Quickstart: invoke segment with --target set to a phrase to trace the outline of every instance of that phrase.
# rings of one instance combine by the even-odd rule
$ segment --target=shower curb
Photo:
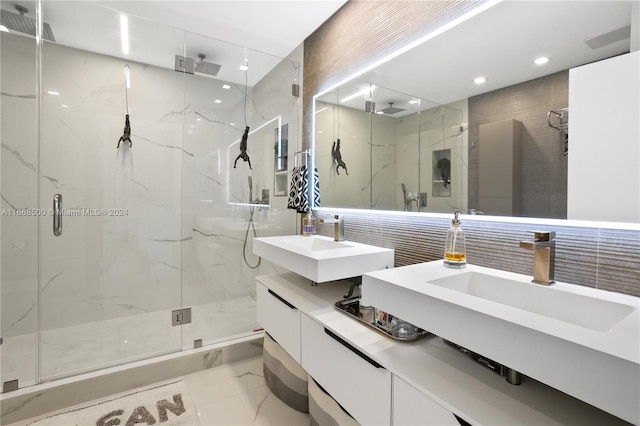
[[[24,388],[13,392],[0,394],[0,424],[10,424],[103,397],[194,373],[208,369],[262,355],[264,331],[221,343],[213,344],[131,363],[94,372],[57,380]]]

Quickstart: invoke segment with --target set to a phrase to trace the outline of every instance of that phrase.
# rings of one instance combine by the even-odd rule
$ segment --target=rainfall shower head
[[[221,67],[221,65],[210,62],[203,60],[207,57],[203,54],[201,52],[198,56],[198,60],[195,61],[195,72],[197,73],[204,74],[212,76],[217,76],[218,73]]]
[[[398,113],[402,111],[405,111],[405,109],[399,108],[393,106],[394,102],[389,102],[389,107],[386,108],[379,111],[380,112],[381,112],[388,115],[392,115]]]
[[[206,57],[203,53],[198,54],[198,59],[194,59],[190,57],[186,57],[179,55],[175,55],[175,71],[191,74],[196,73],[216,77],[221,67],[221,65],[210,62],[204,60]]]
[[[5,10],[1,10],[0,23],[9,30],[21,33],[35,37],[36,35],[36,20],[25,15],[28,11],[28,9],[22,6],[16,4],[15,7],[19,14],[9,12]],[[50,26],[49,24],[43,22],[43,33],[42,35],[43,39],[54,42],[56,41]]]
[[[249,201],[250,203],[253,197],[252,196],[252,177],[250,176],[248,176],[249,195]]]

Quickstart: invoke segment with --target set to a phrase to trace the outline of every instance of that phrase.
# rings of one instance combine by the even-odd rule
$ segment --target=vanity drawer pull
[[[277,299],[286,305],[290,308],[296,310],[294,309],[298,309],[293,305],[277,294],[270,289],[267,291]]]
[[[372,365],[377,368],[384,368],[383,366],[370,358],[362,352],[355,348],[340,337],[331,331],[326,328],[324,328],[325,333],[354,353]]]

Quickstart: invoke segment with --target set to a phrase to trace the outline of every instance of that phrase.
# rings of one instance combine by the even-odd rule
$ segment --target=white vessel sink
[[[448,269],[441,260],[363,274],[361,304],[374,306],[424,329],[575,397],[634,424],[640,423],[640,298],[628,295],[560,282],[548,286],[532,283],[530,276],[467,264],[466,269]]]
[[[427,281],[432,284],[480,298],[509,306],[533,313],[597,331],[607,331],[635,310],[633,306],[614,302],[574,293],[558,291],[552,287],[548,287],[537,284],[502,278],[479,272],[465,272],[448,277]]]
[[[286,236],[261,237],[253,239],[253,253],[264,258],[269,261],[318,283],[359,276],[366,272],[380,270],[394,265],[394,250],[348,241],[335,242],[332,238],[320,236],[307,237],[300,235],[290,235]]]

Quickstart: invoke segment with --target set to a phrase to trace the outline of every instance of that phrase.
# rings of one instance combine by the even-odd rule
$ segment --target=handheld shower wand
[[[251,265],[247,259],[247,255],[246,255],[248,240],[250,229],[252,229],[254,238],[257,237],[254,221],[253,215],[254,215],[255,206],[250,204],[254,203],[253,202],[252,189],[252,177],[248,175],[249,197],[249,210],[250,214],[245,235],[243,246],[243,259],[245,263],[249,268],[253,269],[257,269],[260,265],[261,261],[261,257],[258,257],[258,261],[255,265]]]

